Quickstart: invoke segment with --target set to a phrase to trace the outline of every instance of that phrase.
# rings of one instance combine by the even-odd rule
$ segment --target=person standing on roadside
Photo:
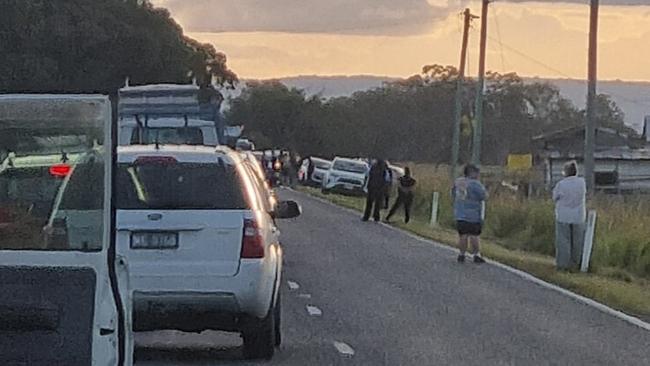
[[[452,190],[452,194],[454,205],[454,215],[456,222],[456,226],[459,236],[459,249],[458,262],[464,262],[468,245],[471,244],[471,251],[474,263],[484,263],[485,261],[480,254],[480,236],[482,232],[483,222],[483,211],[484,203],[487,198],[487,193],[485,188],[479,180],[480,172],[480,168],[469,163],[464,169],[464,176],[455,180]]]
[[[364,221],[368,221],[372,212],[374,221],[380,221],[380,211],[384,202],[385,188],[386,183],[385,178],[386,165],[384,161],[378,158],[372,165],[369,172],[367,187],[368,192],[367,193],[366,205],[364,215],[362,219]]]
[[[399,208],[400,206],[404,205],[404,211],[405,223],[409,223],[410,219],[410,212],[414,197],[414,192],[416,181],[411,175],[410,167],[405,167],[403,176],[399,178],[398,196],[385,220],[386,222],[390,222],[391,218]]]
[[[385,180],[384,195],[384,204],[383,208],[388,210],[389,206],[391,193],[393,186],[393,172],[387,162],[386,165],[386,169],[384,175]]]
[[[556,266],[558,270],[566,270],[577,269],[581,263],[583,244],[585,231],[586,211],[586,183],[584,178],[577,176],[577,162],[569,162],[564,167],[563,172],[564,178],[557,183],[553,190],[553,200],[555,204],[556,228]]]

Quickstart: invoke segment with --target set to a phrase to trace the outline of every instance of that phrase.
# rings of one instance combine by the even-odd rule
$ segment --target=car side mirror
[[[297,202],[293,201],[281,201],[277,203],[277,204],[273,213],[273,217],[279,219],[289,219],[294,218],[300,216],[302,212],[301,208]]]

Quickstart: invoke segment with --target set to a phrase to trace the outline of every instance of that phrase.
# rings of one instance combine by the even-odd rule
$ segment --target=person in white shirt
[[[555,204],[556,230],[556,265],[558,270],[568,270],[578,268],[581,261],[585,230],[586,212],[586,183],[584,178],[577,176],[577,162],[569,162],[564,166],[563,173],[565,178],[558,182],[553,191],[553,200]]]

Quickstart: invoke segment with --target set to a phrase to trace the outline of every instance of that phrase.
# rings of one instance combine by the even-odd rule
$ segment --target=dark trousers
[[[380,221],[380,211],[383,204],[384,198],[384,192],[381,190],[372,190],[374,191],[369,191],[367,195],[365,212],[363,218],[365,220],[369,220],[371,212],[375,221]]]
[[[404,214],[406,224],[410,221],[410,213],[413,201],[413,194],[409,193],[399,192],[398,196],[392,207],[389,212],[388,216],[385,218],[388,220],[393,216],[400,207],[400,206],[404,206]]]

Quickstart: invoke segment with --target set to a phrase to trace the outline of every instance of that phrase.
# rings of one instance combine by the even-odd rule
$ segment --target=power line
[[[493,38],[495,37],[487,36],[492,40],[498,43],[503,47],[516,54],[544,68],[568,79],[576,79],[562,71],[551,66],[517,49],[504,43],[500,40]],[[629,103],[644,106],[650,106],[650,101],[637,100],[629,98],[625,96],[612,92],[608,92],[609,95],[616,97]]]
[[[495,27],[497,31],[497,36],[499,40],[500,50],[501,61],[502,65],[502,68],[505,72],[506,68],[505,57],[504,58],[503,46],[501,40],[502,39],[501,34],[500,27],[498,19],[498,15],[497,8],[493,5],[494,11],[494,17],[493,17],[496,27]]]

